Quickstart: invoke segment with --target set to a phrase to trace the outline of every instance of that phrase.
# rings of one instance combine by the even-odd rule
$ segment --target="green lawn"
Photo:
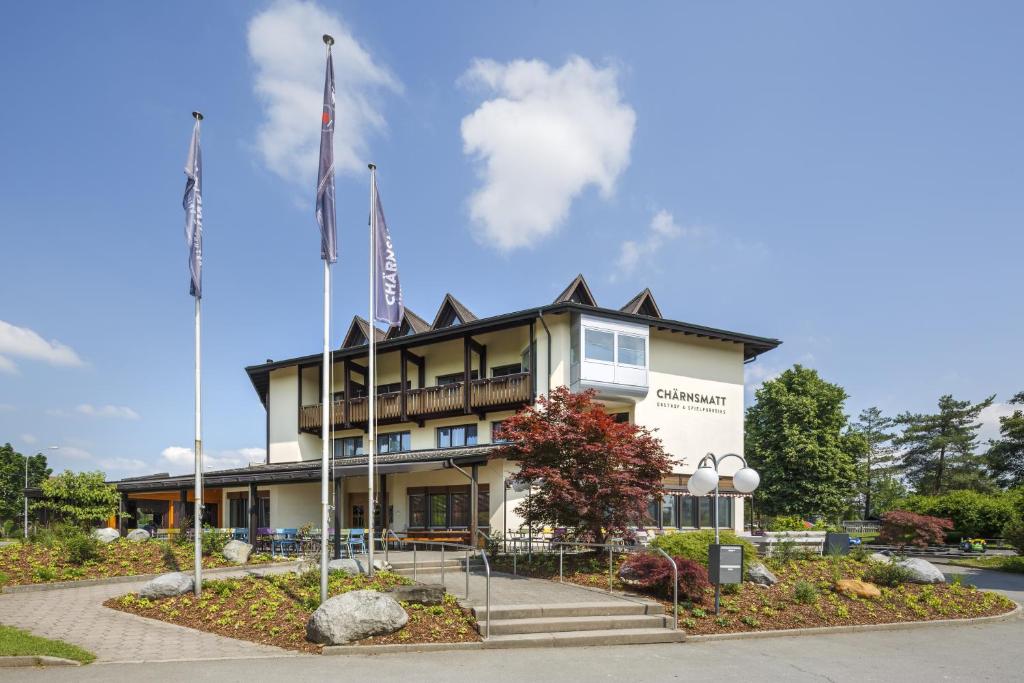
[[[1024,557],[1018,556],[994,555],[949,560],[949,564],[975,568],[1020,573],[1024,573]]]
[[[46,639],[9,626],[0,625],[0,656],[36,655],[57,657],[74,660],[83,663],[90,663],[95,659],[95,655],[79,647],[60,641]]]

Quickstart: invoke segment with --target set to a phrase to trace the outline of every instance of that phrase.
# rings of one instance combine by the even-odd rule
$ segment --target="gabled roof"
[[[619,310],[619,311],[637,315],[643,315],[656,318],[663,318],[662,314],[649,288],[645,288]]]
[[[359,316],[354,316],[347,332],[341,344],[341,348],[350,348],[368,344],[370,327],[367,321]],[[374,326],[375,341],[382,341],[385,337],[382,331]]]
[[[596,307],[597,305],[596,301],[582,274],[578,274],[565,290],[557,297],[553,303],[564,303],[569,302]]]
[[[432,329],[440,329],[453,326],[459,324],[465,324],[477,320],[477,317],[449,293],[446,293],[445,297],[439,309],[431,326]]]
[[[384,337],[386,339],[390,339],[428,331],[431,329],[431,325],[407,308],[404,308],[403,318],[399,324],[390,328]]]

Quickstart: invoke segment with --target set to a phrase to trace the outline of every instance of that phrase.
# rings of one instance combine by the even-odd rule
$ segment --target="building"
[[[667,496],[650,507],[654,526],[696,529],[712,525],[712,499],[690,497],[684,488],[688,476],[704,453],[743,452],[744,364],[779,345],[781,341],[665,319],[648,288],[620,308],[601,308],[581,274],[551,304],[480,319],[448,293],[431,323],[407,309],[402,324],[383,332],[354,317],[341,345],[332,355],[332,501],[336,528],[362,527],[368,523],[366,468],[368,335],[377,339],[378,399],[378,517],[387,510],[387,528],[432,537],[467,537],[475,525],[484,530],[518,529],[524,523],[513,511],[524,493],[509,489],[505,483],[516,463],[490,458],[497,424],[554,387],[566,385],[575,391],[594,388],[610,413],[656,430],[674,461],[673,473],[666,481]],[[266,412],[266,463],[245,468],[210,472],[205,475],[207,520],[216,526],[297,528],[305,525],[320,526],[321,409],[321,353],[251,366],[245,369]],[[153,514],[154,525],[173,526],[191,506],[192,476],[157,475],[119,481],[125,509]],[[732,492],[728,475],[722,483],[721,526],[743,528],[743,497]],[[471,503],[473,485],[477,488],[476,516]]]

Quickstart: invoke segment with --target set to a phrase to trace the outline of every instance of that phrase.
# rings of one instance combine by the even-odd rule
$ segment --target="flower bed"
[[[0,548],[0,585],[19,585],[149,574],[193,569],[193,545],[181,545],[159,541],[138,542],[119,539],[98,547],[95,558],[77,564],[71,561],[67,550],[59,541],[48,545],[37,543],[17,543]],[[234,566],[218,554],[203,557],[203,568]],[[272,561],[268,555],[255,554],[250,556],[248,564],[264,564]]]
[[[135,614],[226,636],[284,648],[314,653],[320,652],[322,646],[305,641],[306,623],[319,603],[319,573],[312,571],[299,576],[292,573],[261,577],[253,576],[237,579],[204,581],[203,595],[198,600],[191,594],[160,600],[149,600],[130,594],[108,600],[106,606]],[[358,644],[466,642],[479,640],[472,617],[457,605],[454,596],[446,595],[443,605],[429,606],[401,603],[409,615],[408,625],[393,634],[368,638]],[[332,572],[329,577],[329,595],[333,597],[352,590],[385,590],[393,586],[413,583],[405,577],[387,572],[378,572],[372,579],[365,576]]]

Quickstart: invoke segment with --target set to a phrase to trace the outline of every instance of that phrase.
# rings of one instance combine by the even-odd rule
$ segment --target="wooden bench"
[[[405,534],[403,541],[408,542],[438,542],[467,544],[469,539],[469,532],[457,531],[437,531],[425,530],[423,531],[410,531]]]

